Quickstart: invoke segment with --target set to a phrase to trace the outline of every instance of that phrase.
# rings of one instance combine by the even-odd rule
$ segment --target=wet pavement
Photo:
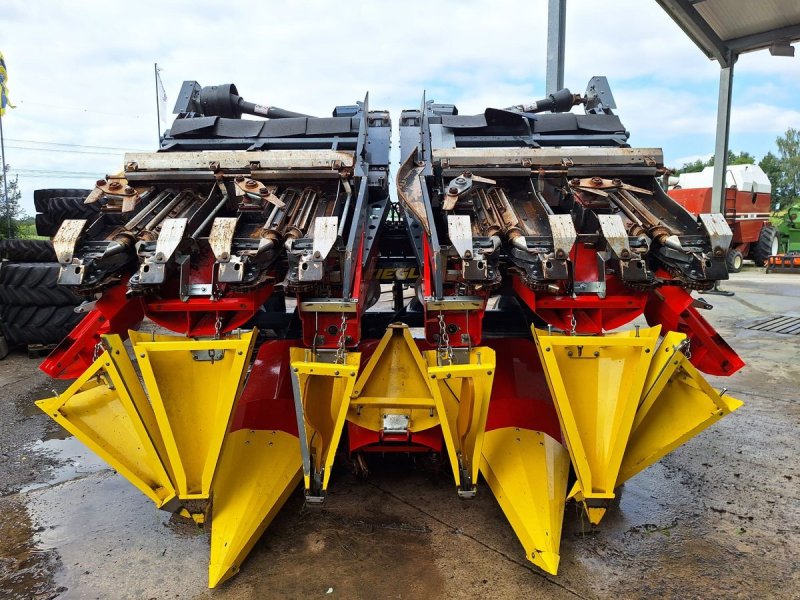
[[[575,505],[567,505],[558,577],[547,576],[525,561],[522,549],[487,486],[482,485],[475,500],[458,500],[448,467],[424,458],[395,457],[381,463],[372,460],[368,479],[356,478],[343,458],[337,466],[325,508],[307,508],[296,491],[254,549],[238,575],[215,591],[207,590],[208,535],[200,528],[154,509],[151,502],[51,422],[32,402],[67,387],[51,380],[37,370],[38,361],[14,354],[0,363],[0,598],[360,598],[467,597],[590,598],[732,598],[797,597],[800,581],[800,337],[745,329],[774,315],[800,315],[800,276],[768,275],[751,268],[723,286],[737,293],[734,297],[705,296],[716,308],[705,314],[749,365],[731,378],[709,378],[713,384],[745,402],[745,406],[624,485],[599,528],[592,530]]]

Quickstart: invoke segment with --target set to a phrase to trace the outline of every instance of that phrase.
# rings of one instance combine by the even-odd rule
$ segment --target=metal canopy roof
[[[717,60],[724,69],[735,61],[738,54],[768,47],[775,43],[789,43],[800,40],[800,2],[796,0],[655,0],[709,58]]]

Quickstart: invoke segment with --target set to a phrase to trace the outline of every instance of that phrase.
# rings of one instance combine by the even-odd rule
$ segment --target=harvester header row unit
[[[338,107],[326,118],[246,102],[233,84],[205,87],[188,80],[181,88],[174,121],[156,152],[127,154],[121,172],[99,180],[84,202],[100,206],[96,219],[65,219],[52,240],[61,266],[59,282],[84,297],[87,316],[41,365],[50,376],[76,379],[66,392],[38,404],[163,509],[211,524],[211,588],[238,572],[249,551],[293,490],[302,484],[307,503],[324,502],[339,451],[361,469],[387,452],[440,454],[450,462],[455,490],[466,501],[488,483],[533,564],[556,574],[565,501],[580,501],[591,523],[599,524],[619,485],[742,404],[714,390],[699,372],[730,376],[745,364],[697,311],[711,306],[690,294],[728,278],[725,256],[733,234],[720,214],[692,215],[665,194],[659,182],[668,175],[659,148],[631,148],[605,77],[594,77],[583,96],[563,89],[544,99],[462,116],[455,106],[426,100],[400,115],[400,164],[395,177],[390,164],[391,121],[388,112],[370,110],[368,100]]]

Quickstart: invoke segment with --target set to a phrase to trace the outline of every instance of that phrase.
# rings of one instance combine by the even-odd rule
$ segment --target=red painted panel
[[[290,374],[289,348],[297,344],[292,340],[276,340],[263,343],[259,349],[251,371],[232,419],[230,431],[242,429],[269,430],[279,430],[297,436],[298,432]]]

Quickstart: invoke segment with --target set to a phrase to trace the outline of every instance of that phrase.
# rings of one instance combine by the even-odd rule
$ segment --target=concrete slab
[[[722,287],[737,293],[732,297],[705,296],[715,307],[705,315],[749,364],[732,378],[712,378],[712,383],[746,402],[745,406],[626,484],[598,530],[591,529],[575,506],[567,506],[559,576],[545,575],[524,560],[523,551],[487,486],[482,485],[475,500],[457,499],[448,467],[427,458],[396,457],[372,463],[368,480],[357,479],[343,458],[338,462],[325,508],[306,509],[300,493],[294,494],[254,549],[239,575],[214,592],[205,589],[209,539],[203,530],[159,512],[133,488],[61,432],[32,403],[64,386],[37,371],[37,362],[13,353],[0,366],[0,598],[196,598],[329,597],[333,598],[416,597],[580,598],[793,597],[800,584],[800,495],[797,484],[800,473],[800,337],[750,330],[746,326],[773,315],[800,316],[800,276],[767,274],[753,268],[736,275]]]

